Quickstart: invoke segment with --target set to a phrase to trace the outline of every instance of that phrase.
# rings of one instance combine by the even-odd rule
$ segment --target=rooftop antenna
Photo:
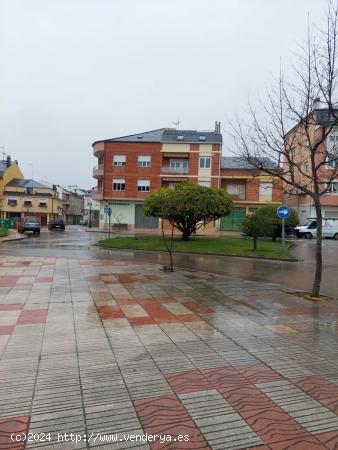
[[[175,126],[178,131],[180,123],[180,122],[179,118],[176,122],[172,122]]]

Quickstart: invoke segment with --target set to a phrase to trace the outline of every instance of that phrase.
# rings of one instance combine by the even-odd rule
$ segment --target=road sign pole
[[[111,214],[109,214],[109,218],[108,229],[109,230],[108,233],[108,239],[110,239],[111,222]]]
[[[285,252],[285,220],[286,219],[282,218],[282,250],[284,254]]]

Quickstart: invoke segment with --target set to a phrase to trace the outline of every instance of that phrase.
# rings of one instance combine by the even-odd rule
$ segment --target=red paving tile
[[[150,448],[155,450],[160,449],[207,449],[209,448],[203,437],[183,406],[174,394],[163,397],[157,397],[134,401],[134,404],[142,425],[146,433],[153,434],[170,435],[173,442],[163,442],[157,441],[150,444]],[[185,435],[189,437],[189,441],[178,441],[178,435]]]
[[[267,445],[262,445],[260,446],[252,447],[245,449],[248,450],[270,450],[270,447]]]
[[[247,379],[243,376],[235,369],[231,367],[223,367],[221,368],[217,368],[201,370],[201,373],[207,378],[210,383],[215,389],[219,389],[230,386],[235,386],[248,384]]]
[[[277,406],[256,410],[251,410],[251,412],[245,414],[245,419],[248,424],[260,437],[265,443],[269,444],[293,439],[297,439],[309,436],[309,433],[285,412]]]
[[[248,416],[250,416],[252,411],[264,410],[269,408],[273,408],[276,406],[274,402],[259,389],[253,385],[236,385],[232,386],[228,385],[228,386],[220,388],[219,391],[223,396],[231,405],[244,419]]]
[[[17,417],[14,417],[0,420],[0,449],[3,450],[20,450],[24,449],[24,443],[19,442],[19,443],[14,442],[11,438],[12,433],[19,435],[23,433],[27,432],[29,417],[27,416],[21,416]]]
[[[321,403],[337,415],[338,415],[338,398],[336,395],[335,397],[327,399],[324,399],[320,400]],[[337,448],[338,450],[338,447]]]
[[[97,310],[102,320],[106,320],[120,318],[125,318],[125,316],[121,309],[117,306],[109,306],[105,305],[103,306],[99,306],[98,305]]]
[[[326,379],[322,377],[318,376],[310,376],[292,380],[294,384],[307,393],[312,397],[320,401],[324,399],[338,400],[338,386],[335,384],[330,382]]]
[[[135,282],[134,277],[129,275],[123,274],[118,274],[117,277],[119,283],[124,284],[131,284]]]
[[[14,326],[1,326],[0,324],[0,336],[9,335],[11,335],[14,329]]]
[[[7,311],[18,310],[22,310],[24,306],[24,304],[0,304],[0,311]]]
[[[36,309],[32,310],[23,310],[20,315],[17,321],[17,325],[26,325],[37,324],[46,323],[48,311],[47,309]]]
[[[156,301],[147,299],[145,300],[139,301],[143,308],[153,319],[156,323],[177,323],[178,319],[164,307],[159,303]]]
[[[201,391],[209,389],[213,389],[213,387],[206,377],[198,370],[181,372],[166,374],[165,377],[168,382],[176,393],[185,393],[197,391]]]
[[[316,438],[330,450],[337,450],[338,448],[338,431],[333,431],[335,432],[329,432],[323,433],[316,435]]]
[[[153,318],[149,317],[135,317],[131,318],[128,318],[129,323],[133,326],[139,326],[144,325],[155,324],[155,322]]]
[[[10,287],[14,286],[19,277],[18,276],[0,275],[0,287]]]
[[[289,440],[277,443],[271,444],[269,446],[271,450],[324,450],[325,447],[311,435],[303,437]]]
[[[247,379],[249,383],[254,384],[263,383],[278,380],[282,378],[279,374],[267,366],[263,364],[254,364],[252,365],[248,365],[236,366],[236,369]]]

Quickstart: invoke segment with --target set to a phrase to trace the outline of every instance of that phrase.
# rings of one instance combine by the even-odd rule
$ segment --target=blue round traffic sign
[[[278,207],[277,212],[277,216],[281,219],[286,219],[290,217],[291,213],[291,209],[286,205],[282,205]]]
[[[111,213],[111,208],[109,207],[105,207],[104,209],[104,213],[108,215],[112,214]]]

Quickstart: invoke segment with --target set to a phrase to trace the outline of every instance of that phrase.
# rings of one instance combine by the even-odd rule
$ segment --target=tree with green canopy
[[[189,240],[190,236],[203,226],[224,216],[231,212],[233,205],[230,195],[223,190],[214,188],[197,185],[190,183],[181,183],[176,185],[173,189],[165,188],[161,188],[151,194],[145,199],[144,208],[144,215],[157,217],[163,220],[167,220],[171,225],[182,233],[182,240]]]

